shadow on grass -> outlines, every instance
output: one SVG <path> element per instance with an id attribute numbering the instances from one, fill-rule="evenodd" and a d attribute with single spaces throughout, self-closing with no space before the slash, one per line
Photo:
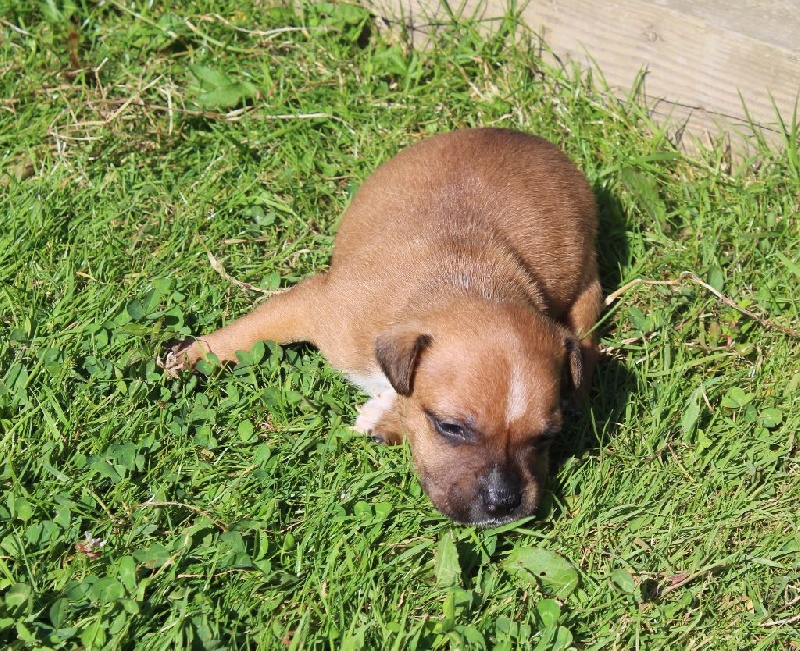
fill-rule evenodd
<path id="1" fill-rule="evenodd" d="M 605 438 L 614 436 L 617 422 L 623 418 L 630 394 L 637 388 L 636 379 L 621 362 L 608 356 L 601 356 L 589 393 L 589 404 L 576 419 L 567 422 L 561 439 L 555 443 L 551 451 L 551 480 L 550 485 L 553 495 L 545 499 L 540 511 L 540 517 L 559 517 L 554 511 L 558 500 L 552 500 L 553 496 L 562 497 L 560 487 L 557 482 L 557 473 L 569 459 L 599 450 L 600 444 L 599 433 Z M 621 280 L 621 270 L 630 264 L 625 214 L 619 202 L 606 188 L 596 186 L 594 190 L 597 198 L 599 211 L 598 264 L 604 294 L 608 295 L 620 286 Z M 604 324 L 598 333 L 600 338 L 614 324 Z"/>
<path id="2" fill-rule="evenodd" d="M 630 265 L 627 226 L 627 219 L 620 203 L 607 188 L 597 185 L 593 188 L 596 197 L 598 206 L 599 228 L 597 247 L 599 269 L 602 287 L 606 295 L 615 290 L 621 284 L 621 269 Z"/>

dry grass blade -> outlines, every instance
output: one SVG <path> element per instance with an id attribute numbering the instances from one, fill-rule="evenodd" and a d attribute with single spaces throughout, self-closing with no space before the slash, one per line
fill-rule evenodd
<path id="1" fill-rule="evenodd" d="M 742 307 L 693 273 L 688 271 L 683 271 L 678 279 L 661 281 L 638 278 L 630 281 L 604 298 L 606 307 L 613 305 L 619 298 L 638 285 L 653 286 L 679 286 L 686 280 L 701 286 L 710 292 L 727 306 L 738 311 L 766 328 L 779 331 L 794 338 L 800 338 L 800 330 L 795 329 L 784 326 L 764 317 L 762 317 L 747 309 Z"/>

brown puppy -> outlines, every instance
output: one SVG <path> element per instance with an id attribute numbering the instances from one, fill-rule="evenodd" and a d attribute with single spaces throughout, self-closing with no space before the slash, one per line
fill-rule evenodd
<path id="1" fill-rule="evenodd" d="M 380 167 L 361 187 L 346 212 L 337 235 L 330 272 L 311 277 L 224 328 L 173 348 L 165 363 L 169 372 L 189 367 L 210 351 L 221 360 L 234 360 L 236 350 L 248 350 L 259 340 L 314 343 L 334 366 L 373 397 L 361 409 L 355 427 L 389 444 L 408 438 L 423 486 L 437 508 L 454 520 L 486 526 L 508 522 L 531 514 L 539 502 L 548 467 L 548 445 L 560 429 L 563 386 L 579 389 L 588 384 L 596 358 L 596 341 L 590 331 L 598 318 L 602 298 L 595 261 L 596 211 L 593 194 L 583 175 L 557 147 L 540 138 L 502 129 L 473 129 L 441 135 L 414 145 Z"/>

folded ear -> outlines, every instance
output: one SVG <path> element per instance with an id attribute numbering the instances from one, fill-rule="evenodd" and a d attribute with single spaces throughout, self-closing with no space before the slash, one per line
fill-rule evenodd
<path id="1" fill-rule="evenodd" d="M 375 351 L 378 362 L 382 370 L 397 393 L 406 396 L 411 395 L 413 388 L 413 378 L 419 355 L 422 351 L 432 343 L 432 336 L 425 334 L 421 334 L 415 330 L 392 330 L 379 336 L 376 341 Z"/>
<path id="2" fill-rule="evenodd" d="M 565 345 L 568 359 L 569 371 L 572 387 L 577 390 L 581 387 L 584 377 L 584 370 L 582 346 L 578 340 L 572 336 L 567 336 L 565 340 Z"/>

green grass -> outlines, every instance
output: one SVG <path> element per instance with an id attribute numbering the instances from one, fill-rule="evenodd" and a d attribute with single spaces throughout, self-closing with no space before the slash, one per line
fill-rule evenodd
<path id="1" fill-rule="evenodd" d="M 246 311 L 261 295 L 241 289 L 211 268 L 208 251 L 238 280 L 274 290 L 326 266 L 338 220 L 352 192 L 377 164 L 422 136 L 464 126 L 501 125 L 538 133 L 559 143 L 587 173 L 601 205 L 600 259 L 607 293 L 636 278 L 671 280 L 690 270 L 746 308 L 791 328 L 800 323 L 800 176 L 797 123 L 784 116 L 785 148 L 771 150 L 756 137 L 753 158 L 732 168 L 723 148 L 686 157 L 634 99 L 617 101 L 586 73 L 546 66 L 510 19 L 488 35 L 466 21 L 444 28 L 428 49 L 413 48 L 402 34 L 377 30 L 365 11 L 349 5 L 303 5 L 293 9 L 256 2 L 0 1 L 0 642 L 11 648 L 188 648 L 797 649 L 800 634 L 800 373 L 798 340 L 747 318 L 695 283 L 635 286 L 605 314 L 600 331 L 609 353 L 595 376 L 591 410 L 565 430 L 550 496 L 537 518 L 496 531 L 456 527 L 433 510 L 412 472 L 408 449 L 377 446 L 348 430 L 361 396 L 308 347 L 258 349 L 233 370 L 213 369 L 172 381 L 153 362 L 170 339 L 213 329 Z"/>

